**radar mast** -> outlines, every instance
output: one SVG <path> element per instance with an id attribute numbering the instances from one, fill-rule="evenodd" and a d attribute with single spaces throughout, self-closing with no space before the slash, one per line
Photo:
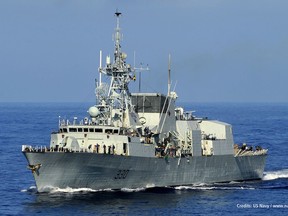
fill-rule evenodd
<path id="1" fill-rule="evenodd" d="M 131 80 L 135 80 L 135 71 L 130 65 L 126 63 L 127 54 L 122 51 L 120 42 L 122 38 L 121 33 L 120 22 L 120 18 L 122 13 L 116 11 L 115 15 L 116 17 L 116 26 L 114 34 L 114 57 L 112 63 L 109 54 L 106 58 L 106 64 L 102 69 L 102 63 L 100 63 L 99 73 L 104 74 L 111 79 L 110 83 L 109 88 L 105 88 L 105 84 L 100 81 L 101 83 L 97 86 L 96 91 L 97 91 L 96 95 L 98 99 L 98 108 L 106 106 L 106 110 L 109 109 L 109 115 L 110 122 L 116 119 L 115 116 L 115 112 L 118 119 L 121 119 L 121 125 L 126 127 L 130 127 L 133 122 L 138 124 L 138 118 L 135 113 L 132 104 L 131 99 L 131 95 L 129 91 L 128 85 Z M 130 117 L 134 120 L 131 122 Z M 100 55 L 100 62 L 102 57 Z M 104 116 L 108 116 L 108 111 L 107 114 Z M 101 94 L 98 93 L 101 92 Z"/>

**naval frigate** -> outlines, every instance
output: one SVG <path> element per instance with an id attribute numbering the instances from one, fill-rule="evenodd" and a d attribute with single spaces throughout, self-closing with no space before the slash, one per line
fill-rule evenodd
<path id="1" fill-rule="evenodd" d="M 96 88 L 97 103 L 88 109 L 89 116 L 79 120 L 75 117 L 71 120 L 59 118 L 58 132 L 51 132 L 50 146 L 35 147 L 30 145 L 22 145 L 22 151 L 28 162 L 28 168 L 32 171 L 38 191 L 42 192 L 49 188 L 90 188 L 96 190 L 111 189 L 156 187 L 173 186 L 262 179 L 267 153 L 267 149 L 263 149 L 259 146 L 252 148 L 244 144 L 240 146 L 234 144 L 231 124 L 205 118 L 196 118 L 192 112 L 187 112 L 181 107 L 176 106 L 177 93 L 170 90 L 170 65 L 168 71 L 168 91 L 167 95 L 159 93 L 130 93 L 129 88 L 129 82 L 135 80 L 137 69 L 126 62 L 127 55 L 123 52 L 120 44 L 122 37 L 119 20 L 122 13 L 115 12 L 116 26 L 114 34 L 114 57 L 107 56 L 105 66 L 102 68 L 102 52 L 100 51 L 99 79 Z M 110 84 L 101 81 L 103 75 L 110 80 Z"/>

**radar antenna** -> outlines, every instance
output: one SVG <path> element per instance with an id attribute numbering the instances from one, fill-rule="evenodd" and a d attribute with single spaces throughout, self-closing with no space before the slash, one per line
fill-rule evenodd
<path id="1" fill-rule="evenodd" d="M 110 84 L 108 90 L 102 81 L 101 75 L 99 75 L 99 85 L 97 89 L 98 100 L 101 104 L 98 105 L 100 110 L 105 108 L 107 114 L 109 113 L 111 121 L 117 121 L 114 119 L 121 119 L 122 126 L 127 127 L 132 124 L 138 123 L 138 119 L 134 110 L 131 99 L 131 95 L 128 86 L 130 81 L 136 79 L 135 74 L 136 68 L 131 67 L 130 64 L 126 63 L 127 54 L 123 52 L 120 44 L 122 37 L 120 25 L 120 18 L 122 13 L 116 11 L 115 15 L 116 17 L 116 27 L 114 31 L 114 58 L 108 55 L 106 58 L 106 65 L 102 66 L 102 51 L 100 51 L 100 56 L 99 73 L 111 77 Z"/>

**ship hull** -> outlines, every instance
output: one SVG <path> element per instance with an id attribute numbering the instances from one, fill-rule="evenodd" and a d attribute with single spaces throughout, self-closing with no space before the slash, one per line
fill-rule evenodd
<path id="1" fill-rule="evenodd" d="M 38 192 L 44 192 L 48 187 L 69 188 L 89 188 L 97 190 L 108 189 L 134 188 L 171 186 L 221 182 L 238 181 L 260 179 L 263 177 L 266 155 L 245 156 L 237 157 L 230 155 L 212 156 L 208 157 L 200 156 L 185 158 L 151 158 L 88 153 L 74 153 L 52 152 L 41 153 L 37 152 L 23 152 L 29 164 L 34 165 L 41 164 L 41 167 L 33 172 Z"/>

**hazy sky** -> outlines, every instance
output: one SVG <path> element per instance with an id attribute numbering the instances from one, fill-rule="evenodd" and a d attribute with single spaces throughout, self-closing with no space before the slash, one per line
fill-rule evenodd
<path id="1" fill-rule="evenodd" d="M 177 84 L 175 89 L 180 101 L 199 102 L 288 102 L 288 30 L 287 26 L 288 16 L 288 0 L 153 0 L 149 1 L 131 0 L 120 1 L 102 0 L 0 0 L 0 102 L 66 102 L 70 101 L 89 102 L 94 100 L 94 79 L 98 77 L 99 49 L 103 50 L 103 55 L 113 54 L 112 34 L 115 27 L 114 13 L 117 9 L 123 13 L 120 23 L 124 37 L 122 48 L 128 55 L 128 63 L 133 64 L 133 52 L 136 51 L 136 66 L 142 62 L 149 65 L 150 71 L 142 73 L 142 81 L 143 91 L 166 93 L 168 54 L 172 54 L 172 88 Z M 132 89 L 137 90 L 138 82 L 132 83 Z"/>

